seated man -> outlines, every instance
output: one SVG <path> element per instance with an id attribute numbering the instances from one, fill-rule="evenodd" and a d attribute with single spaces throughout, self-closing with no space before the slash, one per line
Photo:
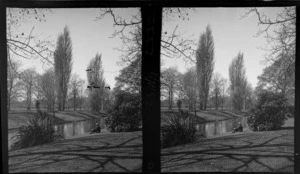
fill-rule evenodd
<path id="1" fill-rule="evenodd" d="M 239 132 L 243 132 L 243 125 L 242 127 L 241 122 L 239 122 L 238 125 L 238 127 L 234 128 L 234 129 L 232 133 Z"/>
<path id="2" fill-rule="evenodd" d="M 90 134 L 95 133 L 100 133 L 101 131 L 101 129 L 98 123 L 96 123 L 96 128 L 91 130 L 93 131 L 90 132 Z"/>

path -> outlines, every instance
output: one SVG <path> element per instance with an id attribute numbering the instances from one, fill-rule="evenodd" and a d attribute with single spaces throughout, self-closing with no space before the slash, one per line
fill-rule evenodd
<path id="1" fill-rule="evenodd" d="M 94 134 L 70 139 L 45 145 L 22 149 L 20 150 L 9 152 L 9 172 L 77 172 L 133 172 L 142 171 L 142 131 L 136 132 L 112 133 Z"/>

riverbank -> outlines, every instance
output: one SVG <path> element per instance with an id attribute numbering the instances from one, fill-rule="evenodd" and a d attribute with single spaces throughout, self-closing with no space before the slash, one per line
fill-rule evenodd
<path id="1" fill-rule="evenodd" d="M 162 149 L 162 156 L 161 160 L 162 172 L 241 172 L 294 172 L 294 124 L 293 119 L 288 119 L 284 127 L 280 130 L 273 131 L 255 132 L 249 131 L 233 134 L 230 133 L 223 135 L 205 139 L 200 139 L 194 143 Z"/>
<path id="2" fill-rule="evenodd" d="M 196 110 L 196 116 L 194 110 L 193 112 L 189 112 L 189 115 L 194 118 L 195 118 L 197 123 L 203 123 L 217 121 L 231 119 L 248 116 L 249 114 L 245 112 L 235 112 L 228 110 L 213 110 L 215 109 L 209 110 L 210 109 L 203 111 L 205 110 L 199 111 L 201 110 Z M 166 108 L 161 108 L 161 124 L 167 124 L 169 119 L 180 113 L 179 113 L 178 109 L 173 108 L 175 109 L 170 110 Z M 181 110 L 188 111 L 188 109 L 186 108 L 184 108 Z"/>
<path id="3" fill-rule="evenodd" d="M 18 172 L 75 172 L 142 172 L 142 134 L 141 130 L 136 132 L 107 133 L 93 134 L 88 134 L 83 137 L 76 137 L 48 144 L 9 152 L 9 172 L 15 173 Z"/>
<path id="4" fill-rule="evenodd" d="M 80 121 L 102 117 L 106 117 L 106 114 L 97 114 L 99 115 L 92 114 L 87 111 L 56 111 L 55 113 L 55 117 L 53 118 L 54 122 L 54 124 L 60 124 L 67 123 L 75 121 Z M 36 112 L 37 111 L 27 112 L 23 110 L 13 110 L 8 112 L 8 128 L 9 132 L 11 132 L 15 131 L 22 125 L 26 125 L 27 121 L 28 120 L 33 117 Z M 52 113 L 48 113 L 51 115 L 52 115 Z"/>

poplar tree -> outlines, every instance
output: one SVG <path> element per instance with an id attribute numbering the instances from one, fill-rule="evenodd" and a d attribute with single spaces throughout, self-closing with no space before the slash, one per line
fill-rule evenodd
<path id="1" fill-rule="evenodd" d="M 58 36 L 58 38 L 56 48 L 54 53 L 55 71 L 56 86 L 57 96 L 58 106 L 58 110 L 62 111 L 65 109 L 65 105 L 67 96 L 68 88 L 68 84 L 70 79 L 72 68 L 72 43 L 70 35 L 70 32 L 67 26 L 64 29 L 63 33 Z"/>
<path id="2" fill-rule="evenodd" d="M 212 34 L 211 27 L 208 25 L 206 28 L 206 32 L 205 32 L 201 34 L 198 46 L 196 53 L 196 63 L 197 75 L 199 95 L 200 109 L 202 110 L 206 110 L 207 103 L 208 99 L 210 84 L 210 82 L 212 77 L 214 66 L 214 42 Z"/>
<path id="3" fill-rule="evenodd" d="M 238 53 L 238 56 L 233 59 L 229 67 L 229 74 L 230 88 L 232 105 L 234 110 L 242 111 L 243 105 L 245 105 L 246 87 L 247 85 L 246 70 L 244 66 L 244 62 L 243 55 L 242 53 Z"/>

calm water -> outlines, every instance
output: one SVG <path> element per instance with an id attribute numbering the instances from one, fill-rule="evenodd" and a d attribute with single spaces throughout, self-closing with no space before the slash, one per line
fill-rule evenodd
<path id="1" fill-rule="evenodd" d="M 104 119 L 102 118 L 97 118 L 97 119 L 81 121 L 71 123 L 67 123 L 58 125 L 55 125 L 55 130 L 56 130 L 65 138 L 86 134 L 92 131 L 91 130 L 91 129 L 96 128 L 96 123 L 98 122 L 100 126 L 102 131 L 105 129 Z"/>
<path id="2" fill-rule="evenodd" d="M 93 129 L 96 128 L 96 123 L 98 122 L 101 128 L 101 132 L 106 131 L 106 128 L 104 122 L 104 118 L 98 118 L 96 119 L 88 120 L 62 124 L 56 125 L 55 126 L 55 130 L 56 130 L 65 138 L 69 138 L 75 136 L 86 134 L 90 133 L 92 128 Z M 15 138 L 11 138 L 13 137 L 18 133 L 17 129 L 16 131 L 9 132 L 8 137 L 8 147 L 10 147 L 12 143 L 17 139 Z"/>
<path id="3" fill-rule="evenodd" d="M 197 130 L 206 137 L 210 137 L 226 133 L 231 132 L 232 132 L 234 128 L 238 126 L 238 122 L 242 122 L 241 123 L 244 129 L 246 129 L 248 128 L 247 121 L 247 117 L 238 117 L 240 118 L 224 120 L 212 122 L 197 124 Z"/>

